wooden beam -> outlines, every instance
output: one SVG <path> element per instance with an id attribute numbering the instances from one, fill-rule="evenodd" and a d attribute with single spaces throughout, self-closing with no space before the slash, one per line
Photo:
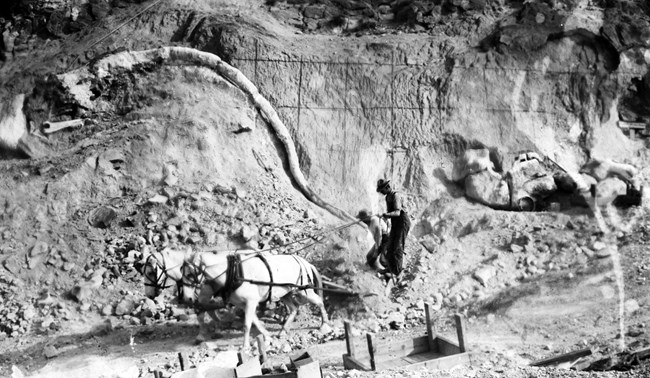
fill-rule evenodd
<path id="1" fill-rule="evenodd" d="M 348 355 L 349 354 L 344 354 L 343 356 L 344 368 L 349 370 L 352 369 L 364 371 L 368 371 L 371 370 L 370 367 L 355 358 Z"/>
<path id="2" fill-rule="evenodd" d="M 251 358 L 244 362 L 240 365 L 235 368 L 235 373 L 236 377 L 249 377 L 255 375 L 262 375 L 261 366 L 259 360 L 255 359 L 256 358 Z"/>
<path id="3" fill-rule="evenodd" d="M 189 367 L 188 361 L 189 362 L 187 355 L 185 352 L 179 352 L 178 355 L 180 366 L 181 371 L 187 370 L 185 369 Z"/>
<path id="4" fill-rule="evenodd" d="M 297 368 L 297 378 L 321 378 L 322 376 L 321 369 L 318 361 L 313 361 L 303 365 Z M 273 378 L 272 376 L 268 378 Z"/>
<path id="5" fill-rule="evenodd" d="M 375 349 L 373 341 L 373 337 L 372 334 L 368 333 L 367 335 L 367 339 L 368 349 L 370 360 L 370 364 L 371 370 L 375 371 L 376 369 L 375 356 Z"/>
<path id="6" fill-rule="evenodd" d="M 641 360 L 650 357 L 650 348 L 641 348 L 643 349 L 638 349 L 630 353 L 633 355 L 640 359 Z"/>
<path id="7" fill-rule="evenodd" d="M 430 348 L 428 335 L 427 335 L 405 340 L 389 342 L 390 343 L 380 343 L 374 346 L 375 348 L 374 354 L 379 357 L 380 355 L 382 360 L 387 358 L 400 357 L 427 352 Z"/>
<path id="8" fill-rule="evenodd" d="M 445 370 L 461 364 L 467 365 L 471 364 L 469 353 L 462 353 L 460 354 L 456 354 L 449 356 L 433 359 L 409 365 L 404 366 L 403 368 L 410 369 L 415 369 L 419 370 L 425 367 L 428 369 Z"/>
<path id="9" fill-rule="evenodd" d="M 428 343 L 430 352 L 437 352 L 437 345 L 435 341 L 435 336 L 433 328 L 433 323 L 431 317 L 431 303 L 425 303 L 425 313 Z"/>
<path id="10" fill-rule="evenodd" d="M 618 121 L 618 126 L 623 129 L 627 129 L 634 130 L 632 129 L 641 130 L 645 130 L 647 125 L 643 122 L 636 122 Z"/>
<path id="11" fill-rule="evenodd" d="M 354 342 L 351 327 L 351 323 L 348 319 L 344 322 L 345 338 L 346 342 L 347 354 L 352 357 L 355 357 L 356 355 L 354 346 Z"/>
<path id="12" fill-rule="evenodd" d="M 457 335 L 458 339 L 458 343 L 461 354 L 462 353 L 466 352 L 465 342 L 464 331 L 463 317 L 459 314 L 455 314 L 454 317 L 455 319 Z"/>
<path id="13" fill-rule="evenodd" d="M 445 355 L 451 355 L 461 353 L 459 346 L 454 342 L 442 336 L 438 335 L 435 339 L 437 346 L 438 353 Z"/>
<path id="14" fill-rule="evenodd" d="M 581 357 L 587 356 L 592 354 L 591 348 L 586 348 L 555 356 L 537 361 L 531 363 L 530 366 L 535 366 L 539 367 L 551 365 L 564 362 L 575 360 Z"/>
<path id="15" fill-rule="evenodd" d="M 84 119 L 76 119 L 74 120 L 65 121 L 57 122 L 53 122 L 47 121 L 43 123 L 43 132 L 47 134 L 55 132 L 66 128 L 75 127 L 79 127 L 84 125 Z"/>

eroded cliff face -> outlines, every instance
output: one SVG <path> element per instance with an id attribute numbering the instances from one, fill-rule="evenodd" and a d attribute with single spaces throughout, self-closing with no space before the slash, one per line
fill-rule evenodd
<path id="1" fill-rule="evenodd" d="M 246 40 L 249 50 L 241 49 L 226 57 L 257 83 L 278 109 L 286 125 L 292 129 L 302 154 L 301 165 L 311 184 L 350 211 L 360 207 L 381 208 L 373 186 L 378 177 L 389 177 L 407 192 L 417 208 L 446 193 L 451 160 L 469 146 L 485 146 L 497 152 L 497 165 L 507 169 L 518 152 L 537 151 L 568 169 L 575 170 L 590 157 L 632 161 L 642 142 L 631 140 L 618 126 L 618 120 L 639 121 L 646 117 L 643 105 L 647 46 L 642 33 L 634 41 L 619 23 L 625 17 L 608 15 L 619 10 L 586 6 L 586 2 L 575 2 L 572 7 L 527 3 L 504 17 L 478 46 L 469 46 L 455 37 L 423 35 L 390 35 L 343 39 L 338 36 L 310 36 L 312 43 L 303 42 L 307 37 L 290 38 L 293 43 L 305 46 L 299 53 L 274 40 L 260 36 Z M 232 51 L 225 39 L 220 51 Z M 199 26 L 192 34 L 204 34 Z"/>
<path id="2" fill-rule="evenodd" d="M 102 44 L 92 45 L 82 54 L 64 41 L 64 50 L 73 53 L 61 61 L 63 66 L 77 66 L 116 48 L 142 49 L 156 43 L 178 43 L 214 53 L 238 68 L 259 87 L 262 94 L 270 100 L 293 135 L 300 157 L 301 169 L 317 193 L 351 213 L 363 206 L 378 210 L 382 203 L 373 186 L 379 177 L 388 177 L 409 194 L 413 208 L 422 209 L 432 200 L 448 192 L 452 159 L 469 146 L 485 146 L 494 151 L 497 167 L 508 168 L 515 154 L 528 149 L 544 154 L 568 169 L 575 169 L 589 157 L 631 159 L 643 142 L 630 140 L 618 127 L 617 120 L 642 121 L 648 118 L 647 95 L 648 25 L 647 6 L 641 2 L 583 1 L 502 1 L 489 5 L 482 2 L 372 2 L 365 5 L 349 2 L 342 4 L 324 1 L 308 5 L 301 2 L 272 2 L 223 5 L 221 14 L 213 12 L 210 4 L 179 3 L 157 7 L 121 29 Z M 68 109 L 57 115 L 70 118 L 84 113 L 83 109 Z M 113 7 L 103 21 L 117 20 L 119 8 Z M 147 30 L 139 39 L 123 37 Z M 242 6 L 256 9 L 242 17 Z M 269 11 L 275 18 L 264 19 Z"/>

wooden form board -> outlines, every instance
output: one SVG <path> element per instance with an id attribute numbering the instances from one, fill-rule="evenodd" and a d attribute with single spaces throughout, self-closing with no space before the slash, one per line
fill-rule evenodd
<path id="1" fill-rule="evenodd" d="M 645 130 L 646 128 L 646 123 L 642 122 L 636 122 L 618 121 L 618 126 L 623 129 L 628 129 Z"/>
<path id="2" fill-rule="evenodd" d="M 293 371 L 284 373 L 261 375 L 246 376 L 246 378 L 318 378 L 322 377 L 321 369 L 318 361 L 313 361 L 302 365 L 298 367 L 297 371 Z"/>
<path id="3" fill-rule="evenodd" d="M 618 127 L 624 130 L 627 130 L 631 139 L 635 139 L 637 133 L 644 135 L 646 135 L 646 130 L 647 125 L 643 122 L 634 122 L 618 121 Z"/>
<path id="4" fill-rule="evenodd" d="M 345 322 L 345 330 L 347 353 L 343 355 L 344 368 L 371 371 L 375 371 L 395 367 L 409 368 L 414 367 L 425 367 L 435 369 L 446 369 L 458 364 L 467 364 L 471 363 L 469 354 L 465 350 L 464 330 L 463 321 L 459 314 L 455 316 L 458 340 L 458 344 L 434 333 L 429 304 L 425 304 L 427 327 L 427 335 L 402 341 L 387 343 L 377 343 L 372 334 L 366 334 L 367 348 L 359 348 L 355 345 L 350 322 Z"/>

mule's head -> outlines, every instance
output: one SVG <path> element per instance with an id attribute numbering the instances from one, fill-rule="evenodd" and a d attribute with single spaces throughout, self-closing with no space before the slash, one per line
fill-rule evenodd
<path id="1" fill-rule="evenodd" d="M 193 257 L 186 260 L 181 268 L 182 278 L 179 287 L 179 300 L 183 303 L 193 304 L 197 300 L 201 286 L 205 283 L 205 277 L 204 266 L 199 255 Z"/>
<path id="2" fill-rule="evenodd" d="M 139 270 L 144 276 L 145 294 L 148 298 L 152 299 L 161 294 L 163 290 L 169 287 L 168 281 L 168 277 L 165 271 L 164 259 L 155 254 L 150 254 L 145 256 Z"/>

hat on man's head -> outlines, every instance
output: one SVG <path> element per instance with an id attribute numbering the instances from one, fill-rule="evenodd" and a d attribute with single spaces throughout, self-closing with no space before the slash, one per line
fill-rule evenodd
<path id="1" fill-rule="evenodd" d="M 364 220 L 370 217 L 370 215 L 371 215 L 369 211 L 365 209 L 363 209 L 359 211 L 356 217 L 358 218 L 356 219 Z"/>
<path id="2" fill-rule="evenodd" d="M 378 192 L 382 189 L 386 187 L 390 184 L 390 180 L 379 179 L 377 182 L 377 190 Z"/>

